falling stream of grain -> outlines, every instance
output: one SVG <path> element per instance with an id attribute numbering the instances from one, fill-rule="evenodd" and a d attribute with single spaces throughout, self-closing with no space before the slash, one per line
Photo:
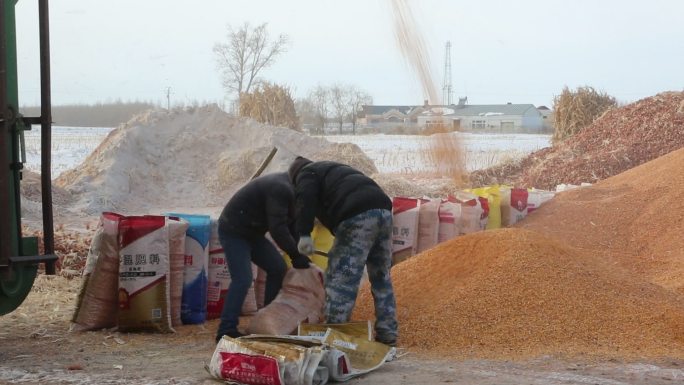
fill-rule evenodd
<path id="1" fill-rule="evenodd" d="M 442 101 L 431 70 L 429 53 L 422 35 L 414 19 L 413 14 L 407 0 L 390 0 L 393 17 L 396 41 L 403 56 L 420 82 L 425 96 L 429 104 L 435 106 L 442 106 Z M 434 133 L 430 146 L 426 150 L 426 157 L 431 160 L 436 174 L 453 178 L 458 185 L 462 185 L 465 179 L 464 154 L 462 145 L 458 137 L 454 134 L 449 134 L 452 126 L 441 115 L 444 109 L 438 108 L 432 110 L 438 114 L 433 120 L 441 122 L 430 128 L 430 133 Z"/>

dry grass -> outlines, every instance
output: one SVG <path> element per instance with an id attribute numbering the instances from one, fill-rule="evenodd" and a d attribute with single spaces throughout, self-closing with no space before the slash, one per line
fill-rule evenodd
<path id="1" fill-rule="evenodd" d="M 239 110 L 240 116 L 252 118 L 259 122 L 269 124 L 275 126 L 281 126 L 293 129 L 299 129 L 300 122 L 295 109 L 293 100 L 290 89 L 287 87 L 267 82 L 260 82 L 251 93 L 243 93 L 240 97 L 240 106 Z"/>
<path id="2" fill-rule="evenodd" d="M 561 93 L 554 98 L 554 123 L 555 129 L 552 142 L 556 143 L 576 134 L 589 125 L 607 111 L 617 106 L 615 98 L 588 86 L 584 86 L 572 91 L 565 87 Z"/>

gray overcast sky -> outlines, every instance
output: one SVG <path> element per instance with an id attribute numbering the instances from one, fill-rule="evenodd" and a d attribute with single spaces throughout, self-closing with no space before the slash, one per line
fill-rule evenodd
<path id="1" fill-rule="evenodd" d="M 254 0 L 244 1 L 210 0 L 187 1 L 173 0 L 54 0 L 50 1 L 53 103 L 92 103 L 114 99 L 163 101 L 166 87 L 172 87 L 172 102 L 215 101 L 224 96 L 211 48 L 225 38 L 227 25 L 268 23 L 271 35 L 288 34 L 292 46 L 273 66 L 262 73 L 262 78 L 291 86 L 296 97 L 303 97 L 315 84 L 352 83 L 370 92 L 376 104 L 419 104 L 423 101 L 422 89 L 395 44 L 389 0 Z M 452 41 L 452 73 L 455 96 L 468 96 L 470 104 L 514 102 L 550 105 L 563 86 L 591 85 L 627 102 L 668 90 L 684 89 L 684 0 L 572 0 L 479 0 L 418 0 L 410 2 L 430 52 L 435 80 L 441 90 L 445 41 Z M 16 7 L 21 104 L 39 104 L 37 0 L 19 0 Z"/>

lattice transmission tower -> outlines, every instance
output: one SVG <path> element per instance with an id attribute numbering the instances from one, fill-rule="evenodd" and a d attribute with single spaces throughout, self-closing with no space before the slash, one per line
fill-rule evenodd
<path id="1" fill-rule="evenodd" d="M 451 105 L 453 102 L 452 76 L 451 57 L 451 42 L 447 40 L 445 50 L 444 74 L 443 93 L 443 105 Z"/>

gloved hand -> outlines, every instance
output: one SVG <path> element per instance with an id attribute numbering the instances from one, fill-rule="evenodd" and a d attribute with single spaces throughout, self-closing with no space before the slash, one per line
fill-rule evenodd
<path id="1" fill-rule="evenodd" d="M 302 255 L 300 255 L 293 258 L 291 258 L 292 262 L 292 266 L 297 269 L 305 269 L 310 267 L 311 260 L 306 256 Z"/>
<path id="2" fill-rule="evenodd" d="M 299 238 L 298 247 L 298 251 L 302 254 L 306 256 L 311 256 L 314 252 L 314 247 L 312 239 L 310 236 L 303 236 Z"/>

